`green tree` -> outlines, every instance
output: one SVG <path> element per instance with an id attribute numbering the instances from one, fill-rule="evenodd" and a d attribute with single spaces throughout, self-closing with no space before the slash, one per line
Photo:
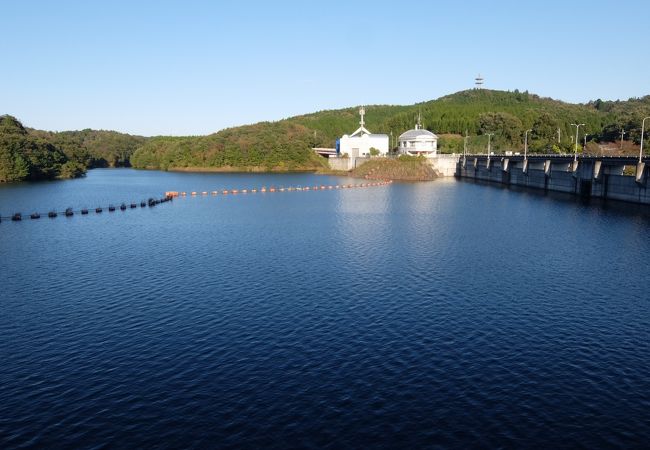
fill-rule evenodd
<path id="1" fill-rule="evenodd" d="M 479 129 L 482 134 L 486 134 L 492 132 L 508 145 L 513 145 L 521 142 L 521 136 L 523 129 L 522 121 L 513 115 L 505 112 L 490 112 L 488 113 L 484 113 L 479 116 Z"/>
<path id="2" fill-rule="evenodd" d="M 528 140 L 529 149 L 534 152 L 545 152 L 552 151 L 554 145 L 557 145 L 557 132 L 558 122 L 553 116 L 546 112 L 543 112 L 537 116 L 531 127 L 532 131 L 529 135 L 529 142 Z"/>

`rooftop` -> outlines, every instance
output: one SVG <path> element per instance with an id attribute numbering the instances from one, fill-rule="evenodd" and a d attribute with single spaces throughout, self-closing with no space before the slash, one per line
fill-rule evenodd
<path id="1" fill-rule="evenodd" d="M 399 137 L 400 140 L 408 140 L 420 138 L 420 137 L 425 138 L 438 138 L 435 134 L 425 129 L 411 129 L 401 134 Z"/>

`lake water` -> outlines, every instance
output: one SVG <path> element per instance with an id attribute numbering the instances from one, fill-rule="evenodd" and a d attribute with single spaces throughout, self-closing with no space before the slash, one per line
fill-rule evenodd
<path id="1" fill-rule="evenodd" d="M 557 198 L 446 179 L 433 182 L 337 191 L 268 193 L 179 199 L 153 208 L 0 223 L 0 448 L 302 447 L 355 448 L 373 447 L 642 447 L 650 443 L 650 216 L 646 209 L 627 206 L 584 204 L 567 197 Z M 0 214 L 101 206 L 160 196 L 164 191 L 332 184 L 343 179 L 316 175 L 186 174 L 109 169 L 90 171 L 86 179 L 0 187 Z"/>

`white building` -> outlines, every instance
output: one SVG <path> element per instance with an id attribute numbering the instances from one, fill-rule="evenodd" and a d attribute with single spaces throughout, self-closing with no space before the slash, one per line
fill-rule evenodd
<path id="1" fill-rule="evenodd" d="M 359 112 L 361 117 L 360 126 L 355 132 L 350 135 L 345 135 L 340 138 L 337 144 L 338 149 L 341 155 L 347 154 L 350 158 L 370 156 L 370 149 L 374 148 L 379 151 L 379 155 L 384 156 L 389 152 L 389 137 L 385 134 L 374 134 L 366 129 L 364 121 L 365 110 L 362 106 Z"/>
<path id="2" fill-rule="evenodd" d="M 409 130 L 399 136 L 399 153 L 416 156 L 423 155 L 427 157 L 432 157 L 437 155 L 437 143 L 438 137 L 433 133 L 425 129 L 422 129 L 420 122 L 420 118 L 418 115 L 418 122 L 415 127 L 415 129 Z"/>

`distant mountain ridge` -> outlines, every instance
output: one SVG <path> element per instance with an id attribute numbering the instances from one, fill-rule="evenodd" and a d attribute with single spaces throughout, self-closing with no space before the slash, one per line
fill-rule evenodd
<path id="1" fill-rule="evenodd" d="M 359 121 L 358 106 L 342 109 L 321 111 L 292 117 L 274 122 L 266 122 L 224 129 L 206 136 L 178 137 L 141 137 L 110 131 L 83 130 L 55 133 L 25 128 L 12 116 L 0 116 L 0 181 L 48 178 L 59 176 L 77 176 L 92 167 L 130 165 L 137 168 L 172 170 L 210 169 L 221 170 L 317 170 L 323 167 L 323 160 L 311 151 L 311 147 L 333 147 L 337 138 L 356 129 Z M 621 128 L 625 129 L 625 140 L 636 144 L 640 143 L 641 119 L 650 115 L 650 95 L 623 101 L 594 100 L 585 104 L 573 104 L 539 96 L 526 92 L 471 89 L 412 105 L 366 105 L 366 125 L 372 132 L 390 134 L 393 146 L 401 133 L 413 127 L 419 113 L 422 118 L 422 126 L 440 136 L 439 147 L 442 152 L 461 152 L 463 147 L 463 135 L 468 134 L 469 151 L 484 151 L 488 132 L 495 133 L 491 146 L 495 151 L 522 148 L 524 131 L 532 129 L 528 136 L 530 152 L 573 151 L 575 129 L 571 123 L 586 123 L 580 130 L 579 143 L 585 143 L 583 134 L 587 132 L 587 146 L 596 142 L 612 142 L 620 139 Z"/>

